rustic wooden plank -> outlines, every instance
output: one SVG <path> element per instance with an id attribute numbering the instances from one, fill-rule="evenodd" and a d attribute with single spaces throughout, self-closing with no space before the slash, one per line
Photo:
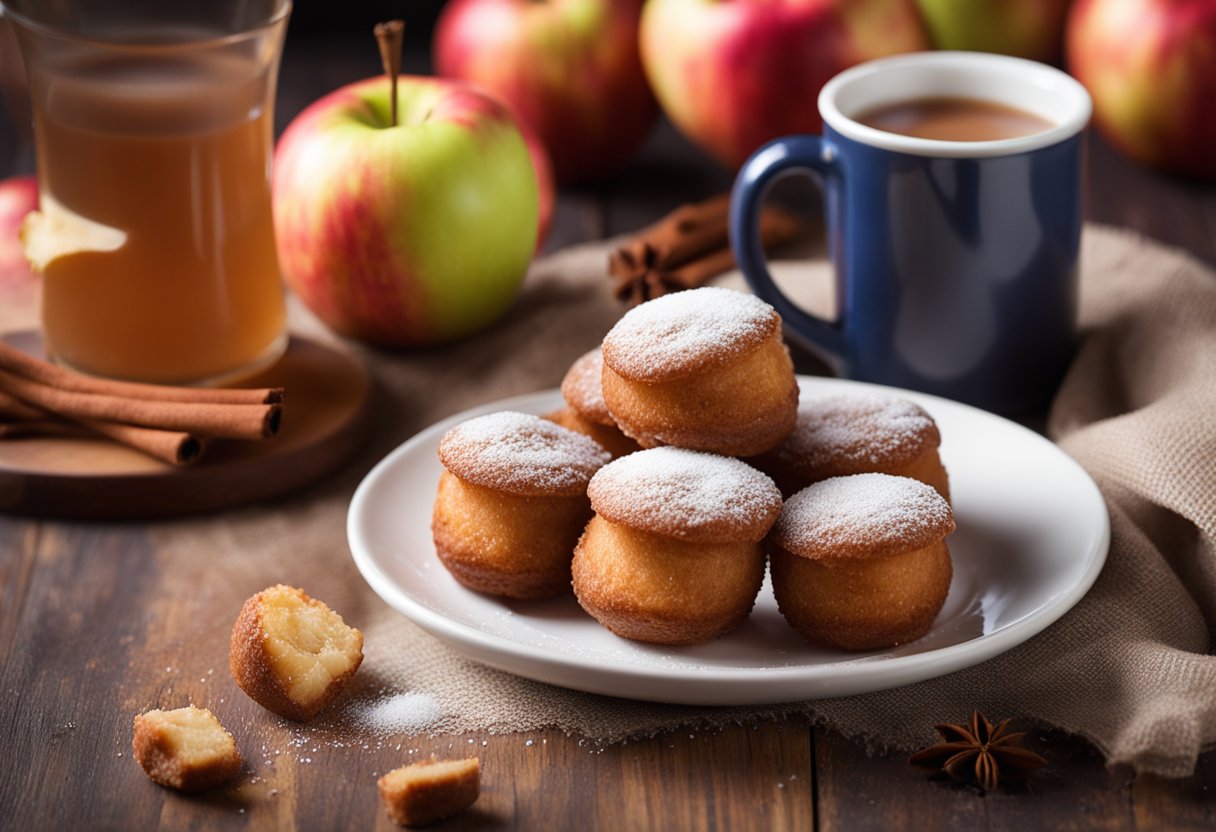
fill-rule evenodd
<path id="1" fill-rule="evenodd" d="M 1131 783 L 1132 806 L 1137 828 L 1185 830 L 1216 830 L 1216 752 L 1209 752 L 1201 757 L 1194 776 L 1183 780 L 1168 780 L 1151 776 L 1138 777 Z"/>
<path id="2" fill-rule="evenodd" d="M 794 718 L 784 721 L 706 731 L 682 730 L 603 749 L 596 758 L 596 778 L 587 797 L 594 800 L 595 815 L 582 817 L 579 825 L 606 830 L 681 829 L 718 830 L 753 830 L 812 829 L 814 813 L 811 731 L 805 720 Z"/>
<path id="3" fill-rule="evenodd" d="M 38 527 L 34 524 L 0 518 L 0 666 L 6 665 L 16 636 L 20 616 L 31 579 L 36 554 Z"/>
<path id="4" fill-rule="evenodd" d="M 1216 264 L 1216 187 L 1211 183 L 1159 172 L 1133 162 L 1122 156 L 1096 134 L 1091 132 L 1089 144 L 1086 212 L 1088 220 L 1130 228 L 1167 244 L 1184 248 L 1209 264 Z"/>
<path id="5" fill-rule="evenodd" d="M 482 795 L 474 809 L 451 826 L 455 829 L 476 829 L 489 828 L 525 830 L 568 826 L 567 821 L 587 812 L 593 801 L 595 761 L 589 759 L 589 749 L 556 729 L 508 735 L 458 738 L 453 750 L 464 748 L 460 741 L 480 757 L 482 765 Z"/>
<path id="6" fill-rule="evenodd" d="M 359 742 L 343 736 L 327 736 L 326 729 L 268 724 L 261 728 L 271 765 L 264 759 L 252 759 L 253 773 L 237 790 L 245 802 L 230 804 L 228 822 L 237 820 L 253 829 L 396 828 L 382 807 L 376 782 L 380 775 L 396 767 L 428 758 L 453 759 L 478 756 L 482 765 L 482 795 L 471 810 L 432 827 L 439 830 L 559 828 L 555 819 L 578 817 L 591 803 L 581 801 L 594 792 L 594 778 L 582 776 L 587 767 L 580 764 L 588 752 L 557 731 L 507 735 L 468 734 L 459 736 L 372 738 Z M 244 807 L 245 817 L 231 817 Z M 174 829 L 173 823 L 164 822 L 161 828 Z"/>
<path id="7" fill-rule="evenodd" d="M 131 682 L 127 674 L 133 650 L 144 642 L 144 620 L 136 613 L 148 582 L 148 546 L 144 533 L 120 527 L 47 527 L 37 541 L 35 556 L 11 649 L 0 670 L 0 747 L 6 750 L 4 766 L 0 766 L 0 815 L 12 829 L 93 826 L 97 828 L 142 828 L 155 822 L 156 802 L 138 799 L 123 785 L 130 766 L 130 717 L 125 702 Z"/>
<path id="8" fill-rule="evenodd" d="M 475 811 L 440 828 L 541 828 L 555 810 L 574 816 L 595 788 L 592 766 L 578 765 L 589 754 L 557 731 L 525 736 L 419 738 L 387 735 L 353 726 L 339 715 L 298 726 L 265 711 L 238 691 L 227 670 L 227 633 L 240 602 L 243 578 L 234 560 L 204 563 L 180 560 L 172 551 L 155 549 L 138 526 L 53 526 L 38 541 L 19 620 L 11 658 L 0 669 L 0 743 L 10 764 L 0 767 L 0 812 L 5 828 L 277 829 L 392 828 L 380 805 L 375 779 L 389 769 L 422 758 L 481 755 L 487 770 L 485 794 Z M 189 702 L 211 708 L 233 734 L 245 760 L 246 772 L 232 788 L 196 796 L 178 794 L 151 783 L 130 757 L 131 719 L 150 707 L 179 707 Z M 13 521 L 0 526 L 6 533 L 32 534 L 33 525 Z"/>
<path id="9" fill-rule="evenodd" d="M 985 795 L 974 788 L 936 781 L 910 767 L 903 753 L 868 757 L 860 746 L 831 731 L 817 734 L 816 758 L 820 821 L 823 831 L 872 829 L 897 830 L 1053 830 L 1211 829 L 1216 806 L 1216 752 L 1203 755 L 1196 777 L 1180 781 L 1132 777 L 1128 772 L 1107 769 L 1096 749 L 1084 740 L 1055 732 L 1031 731 L 1026 745 L 1047 757 L 1050 762 L 1023 787 L 1015 786 Z"/>

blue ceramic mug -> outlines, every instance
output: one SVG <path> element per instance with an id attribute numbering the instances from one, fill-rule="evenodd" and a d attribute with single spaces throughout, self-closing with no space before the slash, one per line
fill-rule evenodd
<path id="1" fill-rule="evenodd" d="M 868 62 L 841 73 L 823 86 L 818 102 L 824 134 L 782 137 L 762 147 L 743 165 L 734 185 L 729 226 L 735 255 L 754 292 L 779 310 L 791 335 L 821 355 L 844 377 L 926 391 L 1001 412 L 1014 412 L 1044 405 L 1060 381 L 1074 349 L 1078 258 L 1083 214 L 1084 130 L 1092 110 L 1088 94 L 1076 80 L 1049 66 L 1005 56 L 959 52 L 925 52 Z M 788 171 L 820 177 L 823 186 L 829 247 L 836 271 L 836 317 L 832 322 L 809 314 L 785 297 L 769 275 L 758 232 L 759 209 L 770 183 Z M 1021 137 L 971 142 L 922 139 L 878 130 L 854 119 L 883 106 L 926 98 L 976 99 L 1012 107 L 1042 118 L 1051 126 Z"/>

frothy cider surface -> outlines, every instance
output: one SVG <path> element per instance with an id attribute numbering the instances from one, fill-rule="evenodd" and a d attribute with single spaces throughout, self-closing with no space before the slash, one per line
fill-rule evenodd
<path id="1" fill-rule="evenodd" d="M 924 139 L 954 141 L 987 141 L 1021 137 L 1041 132 L 1053 126 L 1051 122 L 1035 114 L 1009 106 L 979 99 L 944 97 L 915 99 L 879 107 L 860 113 L 854 120 L 879 130 Z"/>
<path id="2" fill-rule="evenodd" d="M 42 193 L 69 211 L 128 235 L 118 251 L 75 253 L 53 259 L 44 269 L 44 334 L 50 353 L 60 361 L 88 373 L 161 382 L 194 381 L 220 376 L 255 363 L 278 345 L 284 326 L 284 302 L 274 245 L 269 178 L 272 120 L 267 73 L 251 59 L 220 54 L 194 55 L 168 54 L 162 58 L 104 57 L 44 67 L 34 83 L 44 86 L 36 124 Z"/>

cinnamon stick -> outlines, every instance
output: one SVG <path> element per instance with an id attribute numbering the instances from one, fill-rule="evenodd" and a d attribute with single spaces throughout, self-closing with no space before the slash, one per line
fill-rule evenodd
<path id="1" fill-rule="evenodd" d="M 35 422 L 54 418 L 44 410 L 28 405 L 0 389 L 0 418 L 10 421 L 21 422 Z"/>
<path id="2" fill-rule="evenodd" d="M 192 465 L 201 458 L 205 450 L 205 444 L 202 439 L 186 434 L 105 423 L 99 423 L 96 429 L 72 422 L 50 420 L 46 421 L 16 422 L 0 422 L 0 438 L 35 437 L 85 437 L 102 435 L 166 463 L 177 466 Z"/>
<path id="3" fill-rule="evenodd" d="M 0 438 L 36 436 L 62 436 L 85 437 L 90 436 L 91 432 L 82 426 L 74 423 L 51 420 L 43 421 L 28 421 L 14 422 L 0 421 Z"/>
<path id="4" fill-rule="evenodd" d="M 167 463 L 180 466 L 190 465 L 202 458 L 206 448 L 205 440 L 188 432 L 164 430 L 106 422 L 89 420 L 81 424 L 91 431 L 138 450 Z"/>
<path id="5" fill-rule="evenodd" d="M 0 369 L 65 391 L 98 394 L 153 401 L 223 404 L 273 404 L 283 402 L 284 388 L 230 389 L 180 387 L 101 379 L 83 375 L 35 358 L 0 340 Z"/>
<path id="6" fill-rule="evenodd" d="M 101 435 L 173 465 L 190 465 L 201 459 L 206 447 L 205 439 L 186 432 L 161 430 L 96 420 L 70 421 L 59 418 L 47 411 L 27 404 L 0 390 L 0 437 L 37 436 L 82 436 Z"/>
<path id="7" fill-rule="evenodd" d="M 188 433 L 217 438 L 244 439 L 262 439 L 277 435 L 281 422 L 282 404 L 232 404 L 126 398 L 114 395 L 64 389 L 0 369 L 0 388 L 26 403 L 74 421 L 99 421 Z"/>
<path id="8" fill-rule="evenodd" d="M 612 252 L 609 257 L 609 272 L 614 281 L 614 292 L 619 299 L 634 305 L 670 292 L 697 287 L 736 266 L 728 235 L 729 193 L 698 203 L 685 205 L 643 230 Z M 760 236 L 764 246 L 778 245 L 797 236 L 802 226 L 797 219 L 779 209 L 767 208 L 761 212 Z"/>

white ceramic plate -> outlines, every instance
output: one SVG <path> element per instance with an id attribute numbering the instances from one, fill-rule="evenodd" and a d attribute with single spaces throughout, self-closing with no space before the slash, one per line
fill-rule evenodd
<path id="1" fill-rule="evenodd" d="M 406 617 L 471 659 L 526 677 L 584 691 L 638 699 L 698 705 L 759 704 L 849 695 L 894 687 L 950 673 L 1000 654 L 1045 629 L 1076 603 L 1095 581 L 1108 552 L 1109 524 L 1105 504 L 1095 484 L 1078 464 L 1042 436 L 992 414 L 944 399 L 903 391 L 891 391 L 917 401 L 935 418 L 943 436 L 941 453 L 949 474 L 958 529 L 949 540 L 955 576 L 945 606 L 925 638 L 897 648 L 856 654 L 809 646 L 787 625 L 778 611 L 767 580 L 750 618 L 738 630 L 709 644 L 684 649 L 645 645 L 615 637 L 582 611 L 572 596 L 537 602 L 503 601 L 464 589 L 448 574 L 435 555 L 430 530 L 431 511 L 440 467 L 435 450 L 444 431 L 467 418 L 500 409 L 544 413 L 563 406 L 557 390 L 492 403 L 455 416 L 426 429 L 392 452 L 370 472 L 354 494 L 348 517 L 348 539 L 357 566 L 374 591 Z M 803 398 L 878 387 L 840 380 L 799 377 Z"/>

